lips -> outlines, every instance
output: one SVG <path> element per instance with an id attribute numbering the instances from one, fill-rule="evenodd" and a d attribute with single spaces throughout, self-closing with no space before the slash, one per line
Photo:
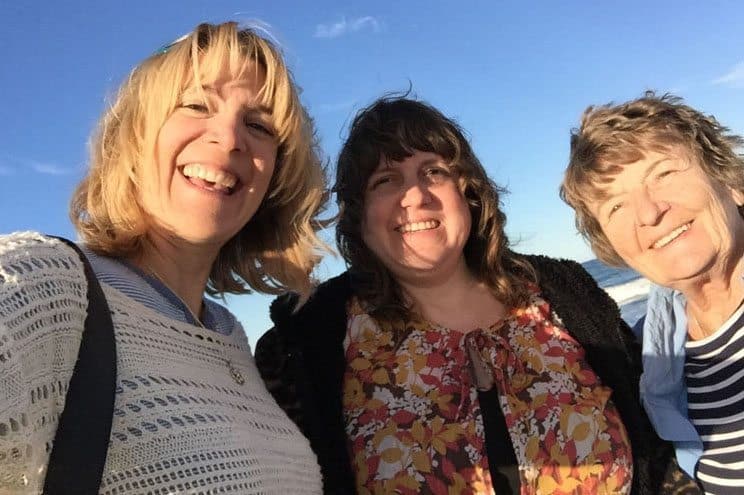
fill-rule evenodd
<path id="1" fill-rule="evenodd" d="M 395 228 L 395 230 L 403 234 L 435 229 L 440 226 L 440 222 L 436 220 L 425 220 L 427 221 L 408 222 L 401 225 Z"/>
<path id="2" fill-rule="evenodd" d="M 660 238 L 651 245 L 651 249 L 659 249 L 664 247 L 672 242 L 685 232 L 690 228 L 692 222 L 688 222 L 676 228 L 667 234 Z"/>
<path id="3" fill-rule="evenodd" d="M 179 168 L 182 175 L 190 182 L 200 188 L 216 192 L 231 194 L 239 183 L 239 180 L 237 176 L 225 170 L 216 170 L 199 163 L 191 163 Z"/>

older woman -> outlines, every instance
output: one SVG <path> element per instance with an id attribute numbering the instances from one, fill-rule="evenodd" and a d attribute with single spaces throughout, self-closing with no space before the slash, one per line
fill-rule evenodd
<path id="1" fill-rule="evenodd" d="M 299 102 L 297 90 L 277 48 L 251 30 L 229 24 L 203 25 L 139 64 L 123 84 L 112 106 L 105 113 L 93 141 L 90 170 L 74 194 L 71 216 L 84 244 L 85 258 L 59 240 L 29 232 L 0 238 L 0 493 L 224 493 L 259 494 L 320 493 L 320 470 L 309 444 L 268 393 L 257 372 L 241 325 L 228 310 L 203 295 L 248 292 L 245 282 L 253 289 L 274 294 L 286 288 L 307 292 L 319 242 L 315 234 L 315 218 L 324 197 L 324 177 L 310 121 Z M 111 360 L 97 359 L 104 349 L 93 344 L 109 313 L 116 348 Z M 74 381 L 80 377 L 95 385 L 111 376 L 111 396 L 91 397 Z M 77 472 L 91 438 L 104 448 Z M 79 370 L 76 360 L 93 345 L 94 366 Z M 68 414 L 83 403 L 109 415 L 85 410 L 73 418 Z M 87 257 L 94 273 L 82 268 Z M 93 296 L 99 281 L 103 297 Z"/>
<path id="2" fill-rule="evenodd" d="M 675 442 L 680 466 L 696 477 L 708 493 L 739 493 L 744 482 L 744 358 L 743 255 L 744 251 L 744 161 L 734 150 L 744 142 L 715 120 L 683 104 L 678 98 L 647 93 L 644 97 L 622 104 L 591 107 L 585 112 L 579 129 L 572 136 L 571 158 L 562 188 L 562 196 L 576 211 L 577 225 L 601 260 L 614 265 L 627 264 L 663 288 L 652 291 L 643 331 L 643 353 L 644 373 L 641 382 L 642 400 L 660 436 Z"/>
<path id="3" fill-rule="evenodd" d="M 255 360 L 272 393 L 306 433 L 322 465 L 326 493 L 636 493 L 658 494 L 665 476 L 676 473 L 671 448 L 654 434 L 636 396 L 641 360 L 614 303 L 577 263 L 512 253 L 504 232 L 505 217 L 499 208 L 499 189 L 492 184 L 459 127 L 431 106 L 404 98 L 382 98 L 358 114 L 339 156 L 336 183 L 339 211 L 337 241 L 350 270 L 320 286 L 305 305 L 297 308 L 293 297 L 278 299 L 271 310 L 276 326 L 260 339 Z"/>

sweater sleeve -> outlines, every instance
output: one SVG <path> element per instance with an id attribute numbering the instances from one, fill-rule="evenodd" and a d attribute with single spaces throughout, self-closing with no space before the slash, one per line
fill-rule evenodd
<path id="1" fill-rule="evenodd" d="M 65 396 L 77 357 L 87 312 L 87 285 L 81 260 L 73 250 L 59 241 L 32 232 L 0 236 L 0 493 L 41 493 L 59 416 L 64 408 Z"/>

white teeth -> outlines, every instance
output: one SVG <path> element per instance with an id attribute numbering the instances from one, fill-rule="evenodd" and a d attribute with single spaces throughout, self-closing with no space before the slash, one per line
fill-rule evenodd
<path id="1" fill-rule="evenodd" d="M 214 171 L 200 164 L 189 164 L 183 167 L 182 174 L 188 178 L 198 178 L 214 184 L 219 187 L 228 189 L 234 187 L 237 182 L 237 177 L 227 172 L 221 171 Z"/>
<path id="2" fill-rule="evenodd" d="M 665 246 L 670 243 L 679 236 L 690 228 L 690 224 L 688 223 L 679 227 L 660 239 L 655 242 L 652 246 L 653 249 L 658 249 Z"/>
<path id="3" fill-rule="evenodd" d="M 397 228 L 398 231 L 402 233 L 407 233 L 433 229 L 439 227 L 439 222 L 434 220 L 429 221 L 415 222 L 404 224 Z"/>

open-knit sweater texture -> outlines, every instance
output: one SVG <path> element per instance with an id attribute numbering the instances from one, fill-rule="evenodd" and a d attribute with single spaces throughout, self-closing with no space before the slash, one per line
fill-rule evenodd
<path id="1" fill-rule="evenodd" d="M 307 440 L 271 397 L 258 374 L 244 331 L 239 323 L 228 336 L 166 317 L 103 283 L 103 287 L 112 315 L 117 351 L 117 381 L 111 437 L 100 490 L 101 494 L 160 493 L 312 494 L 322 492 L 319 466 Z M 65 395 L 77 356 L 87 312 L 87 285 L 82 263 L 75 251 L 59 241 L 32 232 L 0 236 L 0 493 L 40 493 L 60 413 L 65 405 Z M 246 378 L 241 386 L 230 375 L 227 360 Z"/>

